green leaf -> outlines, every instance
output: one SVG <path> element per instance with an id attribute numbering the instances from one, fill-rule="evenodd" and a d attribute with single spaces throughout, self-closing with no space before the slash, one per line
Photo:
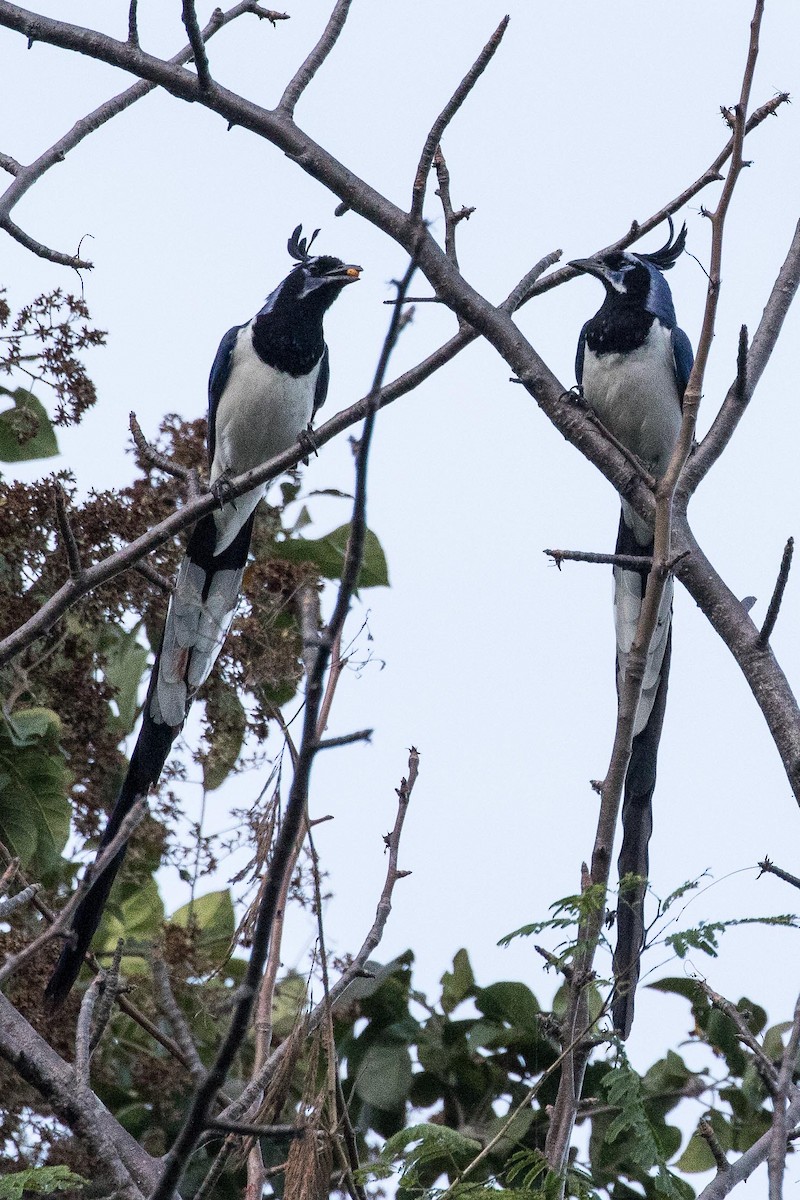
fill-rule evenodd
<path id="1" fill-rule="evenodd" d="M 716 1164 L 708 1143 L 695 1132 L 690 1139 L 684 1151 L 675 1164 L 677 1169 L 686 1173 L 699 1173 L 714 1169 Z"/>
<path id="2" fill-rule="evenodd" d="M 82 1190 L 83 1186 L 89 1184 L 89 1180 L 73 1172 L 67 1166 L 58 1165 L 54 1166 L 38 1167 L 0 1177 L 0 1200 L 22 1200 L 24 1193 L 41 1195 L 69 1189 Z"/>
<path id="3" fill-rule="evenodd" d="M 620 1110 L 608 1128 L 606 1136 L 610 1142 L 623 1136 L 626 1153 L 633 1163 L 644 1171 L 657 1168 L 655 1183 L 656 1191 L 675 1200 L 679 1200 L 681 1193 L 676 1179 L 666 1167 L 665 1152 L 657 1136 L 644 1104 L 641 1078 L 631 1067 L 624 1054 L 620 1054 L 615 1067 L 604 1076 L 602 1084 L 608 1094 L 609 1102 Z"/>
<path id="4" fill-rule="evenodd" d="M 119 939 L 123 939 L 126 943 L 135 942 L 149 943 L 158 934 L 164 919 L 163 906 L 155 879 L 150 878 L 142 884 L 130 885 L 123 884 L 117 887 L 116 894 L 112 892 L 112 902 L 106 907 L 100 927 L 93 944 L 95 952 L 99 955 L 111 955 L 115 950 Z M 122 971 L 127 974 L 144 974 L 147 970 L 146 960 L 137 956 L 124 956 L 122 962 Z"/>
<path id="5" fill-rule="evenodd" d="M 45 409 L 39 400 L 31 393 L 20 387 L 13 391 L 0 386 L 0 394 L 11 396 L 15 405 L 0 412 L 0 460 L 7 462 L 18 462 L 51 457 L 60 454 L 53 427 Z"/>
<path id="6" fill-rule="evenodd" d="M 356 1092 L 364 1102 L 385 1111 L 394 1111 L 403 1107 L 407 1098 L 411 1083 L 412 1071 L 411 1058 L 406 1045 L 377 1042 L 369 1047 L 362 1058 L 355 1082 Z"/>
<path id="7" fill-rule="evenodd" d="M 783 1036 L 792 1026 L 792 1022 L 786 1021 L 777 1024 L 769 1028 L 766 1032 L 763 1039 L 763 1048 L 766 1055 L 771 1059 L 776 1062 L 780 1060 L 784 1052 L 784 1048 Z"/>
<path id="8" fill-rule="evenodd" d="M 331 579 L 341 579 L 350 528 L 349 523 L 339 527 L 320 539 L 291 538 L 275 543 L 274 556 L 291 562 L 306 562 L 315 565 L 322 576 Z M 366 530 L 363 557 L 357 584 L 359 588 L 389 586 L 388 569 L 384 553 L 377 536 L 370 530 Z"/>
<path id="9" fill-rule="evenodd" d="M 538 1034 L 539 1028 L 538 1023 L 539 1005 L 533 993 L 526 985 L 520 982 L 507 981 L 493 984 L 476 992 L 475 1003 L 480 1012 L 490 1019 L 506 1021 L 512 1026 L 533 1034 Z"/>
<path id="10" fill-rule="evenodd" d="M 238 759 L 247 728 L 246 712 L 236 692 L 217 681 L 208 702 L 206 714 L 211 726 L 209 738 L 210 748 L 203 761 L 203 781 L 206 792 L 214 791 L 227 779 Z"/>
<path id="11" fill-rule="evenodd" d="M 472 994 L 475 984 L 475 980 L 467 951 L 463 948 L 458 950 L 454 958 L 452 972 L 445 972 L 441 979 L 442 988 L 441 1005 L 444 1012 L 449 1014 L 465 999 Z"/>
<path id="12" fill-rule="evenodd" d="M 14 854 L 19 856 L 23 865 L 46 877 L 59 868 L 63 849 L 68 839 L 71 809 L 68 797 L 70 777 L 58 744 L 62 727 L 57 714 L 47 709 L 35 708 L 14 713 L 13 718 L 0 720 L 0 838 Z"/>
<path id="13" fill-rule="evenodd" d="M 191 922 L 199 931 L 199 946 L 209 952 L 226 952 L 232 942 L 235 930 L 235 916 L 230 891 L 226 889 L 206 894 L 181 907 L 169 918 L 169 922 L 187 929 Z"/>
<path id="14" fill-rule="evenodd" d="M 98 649 L 105 659 L 104 676 L 114 690 L 121 736 L 130 733 L 135 725 L 138 712 L 138 690 L 148 661 L 148 650 L 137 641 L 141 622 L 128 632 L 114 624 L 106 624 L 98 644 Z"/>
<path id="15" fill-rule="evenodd" d="M 307 1003 L 308 990 L 306 979 L 296 972 L 289 972 L 277 985 L 272 1007 L 273 1030 L 276 1037 L 282 1040 L 288 1037 L 297 1024 L 298 1018 Z"/>
<path id="16" fill-rule="evenodd" d="M 481 1151 L 480 1143 L 447 1126 L 428 1124 L 419 1124 L 400 1130 L 388 1139 L 381 1152 L 377 1165 L 378 1171 L 383 1178 L 388 1174 L 384 1168 L 398 1162 L 402 1163 L 401 1184 L 403 1189 L 418 1189 L 420 1185 L 420 1172 L 425 1172 L 431 1183 L 441 1174 L 445 1172 L 451 1177 L 466 1166 Z"/>

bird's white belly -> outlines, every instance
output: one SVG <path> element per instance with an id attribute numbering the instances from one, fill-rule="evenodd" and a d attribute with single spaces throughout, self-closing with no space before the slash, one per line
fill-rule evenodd
<path id="1" fill-rule="evenodd" d="M 257 355 L 252 345 L 251 329 L 249 325 L 241 330 L 233 351 L 230 380 L 221 397 L 217 408 L 215 427 L 215 453 L 211 471 L 212 483 L 226 470 L 238 474 L 258 466 L 291 446 L 311 420 L 319 363 L 308 375 L 297 378 L 268 366 Z"/>
<path id="2" fill-rule="evenodd" d="M 297 378 L 268 366 L 257 355 L 252 345 L 251 324 L 240 331 L 234 350 L 230 379 L 217 406 L 215 425 L 215 450 L 210 475 L 212 484 L 225 472 L 240 474 L 264 463 L 294 444 L 311 419 L 317 378 L 320 368 L 319 362 L 308 375 Z M 265 484 L 224 505 L 214 516 L 217 532 L 215 553 L 220 554 L 230 545 L 265 493 Z"/>
<path id="3" fill-rule="evenodd" d="M 638 349 L 626 354 L 608 353 L 598 356 L 587 348 L 584 361 L 583 390 L 585 399 L 611 433 L 630 451 L 638 456 L 656 477 L 664 473 L 679 433 L 681 422 L 681 398 L 676 379 L 670 332 L 655 320 L 644 344 Z"/>

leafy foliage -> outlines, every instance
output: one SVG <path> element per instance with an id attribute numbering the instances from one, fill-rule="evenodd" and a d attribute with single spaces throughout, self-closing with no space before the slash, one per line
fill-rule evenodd
<path id="1" fill-rule="evenodd" d="M 22 1200 L 24 1194 L 31 1195 L 48 1195 L 60 1191 L 75 1190 L 82 1191 L 84 1185 L 89 1184 L 88 1180 L 63 1166 L 33 1168 L 20 1172 L 16 1172 L 0 1177 L 0 1200 Z"/>

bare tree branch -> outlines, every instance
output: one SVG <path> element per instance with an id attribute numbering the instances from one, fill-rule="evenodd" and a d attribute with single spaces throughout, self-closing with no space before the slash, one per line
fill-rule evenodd
<path id="1" fill-rule="evenodd" d="M 461 221 L 466 220 L 476 211 L 474 207 L 463 207 L 456 213 L 453 208 L 450 192 L 450 174 L 440 145 L 437 145 L 433 159 L 433 165 L 436 171 L 438 184 L 436 195 L 440 198 L 445 224 L 445 252 L 454 266 L 458 268 L 458 258 L 456 244 L 456 228 Z"/>
<path id="2" fill-rule="evenodd" d="M 5 920 L 17 909 L 24 906 L 34 898 L 39 888 L 38 884 L 31 884 L 24 888 L 18 893 L 12 897 L 7 897 L 0 901 L 0 920 Z"/>
<path id="3" fill-rule="evenodd" d="M 792 562 L 794 543 L 794 539 L 790 536 L 785 546 L 778 575 L 765 619 L 759 634 L 759 641 L 761 645 L 766 645 L 769 641 L 773 632 L 779 613 Z"/>
<path id="4" fill-rule="evenodd" d="M 798 221 L 789 250 L 770 294 L 747 356 L 744 387 L 741 381 L 742 372 L 740 368 L 708 432 L 685 469 L 680 494 L 691 495 L 728 445 L 751 398 L 775 347 L 789 309 L 800 284 L 800 221 Z"/>
<path id="5" fill-rule="evenodd" d="M 509 17 L 505 16 L 502 20 L 467 74 L 463 79 L 431 127 L 422 150 L 412 189 L 411 217 L 418 221 L 422 216 L 428 176 L 444 131 L 458 111 L 491 61 L 499 46 L 509 22 Z"/>
<path id="6" fill-rule="evenodd" d="M 160 954 L 154 952 L 151 956 L 152 971 L 158 1005 L 169 1023 L 176 1041 L 189 1065 L 190 1073 L 195 1083 L 205 1079 L 206 1071 L 196 1047 L 190 1029 L 173 993 L 166 964 Z"/>
<path id="7" fill-rule="evenodd" d="M 0 986 L 26 962 L 57 936 L 63 933 L 79 903 L 88 890 L 92 880 L 102 873 L 128 839 L 146 814 L 147 809 L 146 798 L 141 798 L 125 817 L 117 833 L 90 867 L 86 870 L 80 883 L 53 922 L 41 934 L 15 954 L 8 956 L 0 970 Z"/>
<path id="8" fill-rule="evenodd" d="M 800 878 L 793 875 L 776 866 L 767 857 L 759 863 L 760 873 L 770 873 L 775 875 L 779 878 L 797 888 L 800 889 Z"/>
<path id="9" fill-rule="evenodd" d="M 352 0 L 337 0 L 336 4 L 320 39 L 287 86 L 278 104 L 278 110 L 285 113 L 289 118 L 293 116 L 297 102 L 335 46 L 347 18 Z"/>
<path id="10" fill-rule="evenodd" d="M 70 521 L 67 506 L 67 498 L 61 483 L 56 481 L 53 486 L 53 491 L 56 515 L 60 538 L 67 557 L 71 580 L 80 581 L 83 574 L 83 568 L 77 543 Z"/>
<path id="11" fill-rule="evenodd" d="M 10 220 L 9 214 L 26 192 L 52 167 L 63 161 L 67 153 L 112 118 L 152 91 L 158 84 L 142 80 L 104 103 L 74 125 L 72 129 L 30 164 L 24 165 L 7 155 L 0 156 L 0 164 L 16 178 L 0 198 L 0 227 L 5 228 L 9 234 L 39 256 L 76 269 L 91 269 L 92 265 L 73 256 L 51 251 L 22 232 Z M 253 13 L 258 16 L 269 16 L 252 0 L 241 0 L 224 14 L 219 8 L 213 12 L 201 36 L 205 42 L 220 29 L 245 13 Z M 137 0 L 131 0 L 129 11 L 129 26 L 128 41 L 133 49 L 139 50 L 139 43 L 136 22 Z M 190 44 L 169 61 L 177 68 L 191 60 L 193 52 Z M 272 14 L 277 19 L 286 19 L 279 14 Z"/>
<path id="12" fill-rule="evenodd" d="M 397 789 L 398 805 L 393 829 L 385 840 L 388 853 L 387 869 L 383 888 L 377 904 L 374 921 L 359 950 L 337 981 L 329 987 L 330 1001 L 335 1011 L 337 1004 L 346 1002 L 348 989 L 352 982 L 363 975 L 365 965 L 380 942 L 391 911 L 394 888 L 397 882 L 409 873 L 398 868 L 399 847 L 409 802 L 418 773 L 419 753 L 413 746 L 409 754 L 408 774 Z M 264 1065 L 259 1075 L 251 1080 L 237 1099 L 220 1114 L 226 1119 L 238 1120 L 257 1102 L 286 1054 L 289 1042 L 285 1041 L 273 1053 Z M 309 1036 L 319 1027 L 328 1008 L 324 999 L 314 1007 L 308 1016 L 305 1027 Z"/>
<path id="13" fill-rule="evenodd" d="M 201 90 L 207 92 L 213 85 L 208 58 L 205 47 L 203 35 L 200 29 L 195 8 L 194 0 L 182 0 L 182 18 L 189 40 Z"/>
<path id="14" fill-rule="evenodd" d="M 150 1189 L 157 1180 L 160 1166 L 115 1119 L 89 1089 L 76 1087 L 74 1072 L 14 1008 L 5 995 L 0 992 L 0 1054 L 19 1075 L 46 1100 L 58 1117 L 86 1142 L 98 1162 L 104 1165 L 120 1195 L 130 1200 L 142 1200 L 142 1192 Z"/>
<path id="15" fill-rule="evenodd" d="M 59 265 L 70 267 L 80 270 L 89 270 L 93 269 L 93 264 L 87 260 L 83 260 L 76 255 L 71 255 L 51 249 L 26 233 L 6 215 L 0 212 L 0 228 L 4 229 L 11 237 L 26 249 L 39 257 Z"/>
<path id="16" fill-rule="evenodd" d="M 773 1117 L 771 1142 L 767 1158 L 769 1183 L 769 1200 L 782 1200 L 783 1192 L 783 1180 L 785 1172 L 789 1129 L 787 1104 L 791 1090 L 797 1097 L 797 1092 L 792 1083 L 796 1067 L 800 1042 L 800 997 L 797 998 L 789 1038 L 783 1054 L 775 1094 L 773 1098 Z"/>
<path id="17" fill-rule="evenodd" d="M 552 558 L 559 571 L 564 561 L 569 561 L 618 566 L 627 569 L 634 570 L 651 569 L 653 559 L 649 556 L 640 556 L 566 550 L 546 549 L 542 552 Z"/>

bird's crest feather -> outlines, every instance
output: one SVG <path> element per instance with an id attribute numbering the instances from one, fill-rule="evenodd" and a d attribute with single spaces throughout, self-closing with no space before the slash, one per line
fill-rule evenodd
<path id="1" fill-rule="evenodd" d="M 320 230 L 316 229 L 309 239 L 301 238 L 302 229 L 302 225 L 298 225 L 294 230 L 287 244 L 288 254 L 302 264 L 308 262 L 310 258 L 310 249 Z"/>
<path id="2" fill-rule="evenodd" d="M 685 222 L 678 234 L 674 238 L 674 225 L 671 217 L 668 217 L 669 229 L 669 238 L 663 247 L 657 251 L 651 253 L 635 255 L 640 259 L 655 266 L 659 271 L 670 270 L 685 248 L 687 233 L 687 227 Z"/>

